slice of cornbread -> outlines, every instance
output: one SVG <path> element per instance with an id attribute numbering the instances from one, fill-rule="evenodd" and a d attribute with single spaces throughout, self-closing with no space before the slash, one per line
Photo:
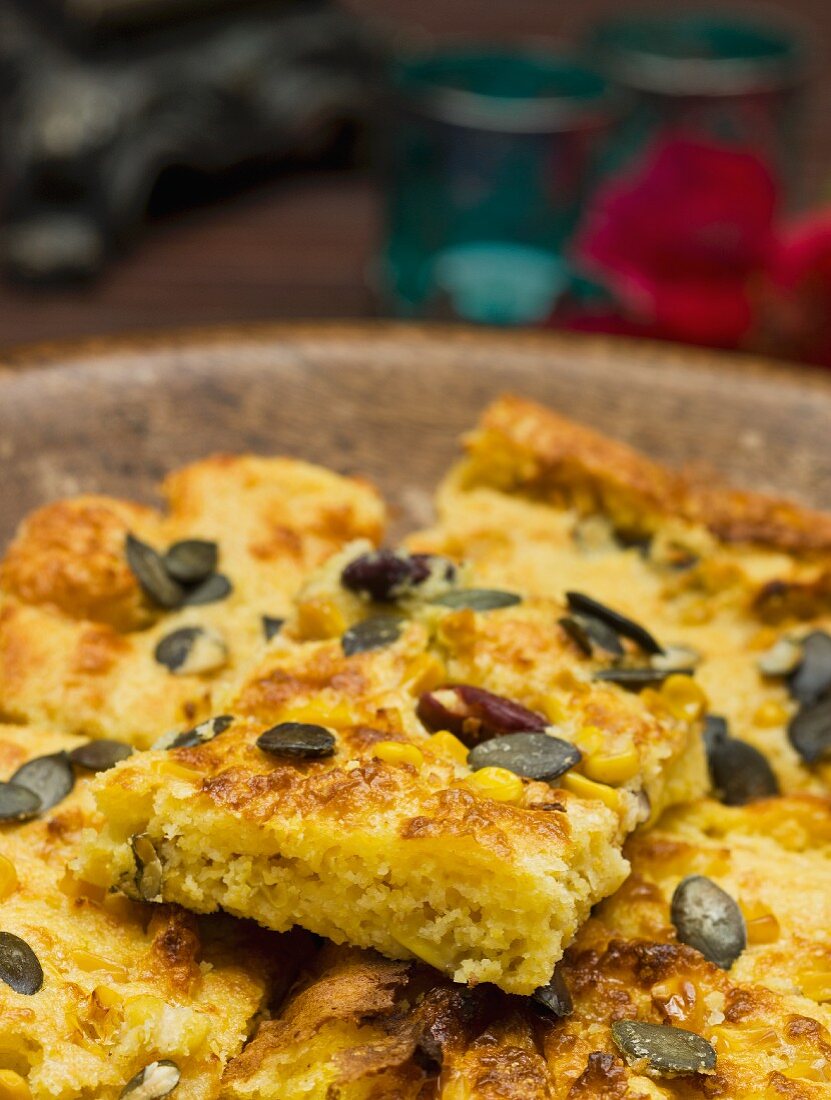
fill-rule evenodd
<path id="1" fill-rule="evenodd" d="M 18 721 L 40 722 L 72 733 L 121 739 L 146 747 L 165 731 L 209 715 L 216 686 L 233 678 L 262 644 L 264 636 L 289 609 L 291 596 L 308 573 L 351 538 L 379 539 L 385 514 L 377 494 L 368 485 L 292 459 L 216 456 L 169 475 L 163 486 L 168 513 L 102 497 L 83 497 L 46 506 L 25 520 L 0 566 L 0 715 Z M 177 586 L 162 576 L 161 602 L 142 585 L 126 550 L 130 534 L 161 553 L 185 539 L 212 544 L 218 559 L 207 578 L 214 591 L 198 594 L 198 583 L 178 585 L 179 593 L 198 602 L 177 606 Z"/>
<path id="2" fill-rule="evenodd" d="M 636 834 L 627 845 L 634 872 L 617 894 L 601 905 L 568 951 L 559 971 L 565 988 L 559 1003 L 569 1014 L 559 1018 L 535 1001 L 511 997 L 484 985 L 473 990 L 451 985 L 423 966 L 393 964 L 371 953 L 329 948 L 320 954 L 276 1018 L 268 1022 L 226 1071 L 222 1094 L 230 1100 L 323 1100 L 336 1094 L 340 1100 L 418 1100 L 426 1094 L 440 1100 L 635 1100 L 689 1100 L 693 1098 L 818 1100 L 831 1094 L 831 961 L 829 929 L 831 804 L 814 796 L 790 796 L 731 809 L 709 801 L 671 811 L 654 831 Z M 676 885 L 687 875 L 706 875 L 738 900 L 746 919 L 747 945 L 728 971 L 711 964 L 698 950 L 678 942 L 669 912 Z M 648 1058 L 627 1060 L 612 1035 L 612 1023 L 630 1020 L 685 1029 L 711 1045 L 714 1065 L 694 1073 L 657 1071 Z M 648 1037 L 652 1056 L 667 1056 L 666 1032 Z"/>
<path id="3" fill-rule="evenodd" d="M 325 569 L 331 583 L 312 582 L 299 597 L 297 615 L 224 708 L 234 721 L 206 743 L 141 754 L 99 778 L 94 795 L 107 825 L 87 839 L 82 873 L 98 884 L 136 891 L 136 836 L 150 842 L 164 870 L 157 895 L 198 911 L 224 909 L 281 931 L 295 923 L 337 941 L 377 949 L 390 957 L 420 957 L 461 982 L 492 982 L 512 992 L 529 993 L 545 981 L 594 903 L 617 888 L 627 871 L 619 849 L 624 837 L 654 806 L 696 796 L 705 786 L 698 708 L 674 710 L 656 692 L 649 704 L 615 685 L 592 683 L 592 662 L 577 653 L 556 619 L 561 605 L 543 599 L 482 612 L 427 602 L 401 606 L 401 616 L 383 618 L 384 634 L 369 638 L 379 619 L 365 616 L 335 639 L 301 642 L 291 638 L 309 625 L 309 602 L 342 625 L 349 620 L 351 595 L 341 601 L 333 580 L 349 553 Z M 445 731 L 423 726 L 425 698 L 447 699 L 446 683 L 510 692 L 510 700 L 487 696 L 497 727 L 507 703 L 543 738 L 555 732 L 567 753 L 582 737 L 587 755 L 550 783 L 526 780 L 498 766 L 470 772 L 465 745 Z M 286 722 L 313 723 L 332 743 L 332 756 L 301 759 L 258 748 L 259 735 Z"/>
<path id="4" fill-rule="evenodd" d="M 686 646 L 701 658 L 696 677 L 709 697 L 712 711 L 729 719 L 733 734 L 755 745 L 769 759 L 784 790 L 825 790 L 831 778 L 831 719 L 826 724 L 825 751 L 812 761 L 797 751 L 787 731 L 799 708 L 783 675 L 762 675 L 758 666 L 766 651 L 784 635 L 798 641 L 813 630 L 831 631 L 831 518 L 791 503 L 720 486 L 716 479 L 671 472 L 629 448 L 529 402 L 508 396 L 491 405 L 466 441 L 467 455 L 446 479 L 438 494 L 439 525 L 408 540 L 412 549 L 468 558 L 486 583 L 522 584 L 527 591 L 558 596 L 569 590 L 584 593 L 644 624 L 666 647 Z"/>
<path id="5" fill-rule="evenodd" d="M 156 1088 L 136 1095 L 162 1096 L 160 1081 L 176 1085 L 175 1096 L 203 1100 L 217 1096 L 225 1062 L 240 1050 L 270 993 L 279 995 L 291 979 L 302 944 L 223 917 L 197 918 L 173 905 L 148 906 L 69 877 L 66 864 L 76 856 L 80 834 L 97 820 L 89 793 L 89 773 L 75 767 L 74 787 L 57 805 L 29 821 L 0 823 L 0 1096 L 14 1100 L 116 1100 L 134 1076 L 158 1061 L 175 1063 L 147 1071 Z M 8 780 L 22 764 L 37 757 L 68 753 L 86 744 L 82 739 L 39 729 L 0 725 L 0 779 Z M 10 936 L 17 937 L 34 953 L 15 970 L 10 952 Z M 55 774 L 71 780 L 72 770 L 62 754 L 54 764 Z M 0 784 L 0 810 L 8 812 L 9 787 Z"/>

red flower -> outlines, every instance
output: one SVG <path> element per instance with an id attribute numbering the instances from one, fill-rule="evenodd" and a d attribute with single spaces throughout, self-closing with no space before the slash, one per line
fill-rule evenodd
<path id="1" fill-rule="evenodd" d="M 641 332 L 646 329 L 650 335 L 704 344 L 735 347 L 751 328 L 751 305 L 748 292 L 750 277 L 766 264 L 772 245 L 777 193 L 771 173 L 755 154 L 678 137 L 653 148 L 638 174 L 617 179 L 601 188 L 593 199 L 575 238 L 576 261 L 613 291 L 624 312 Z"/>
<path id="2" fill-rule="evenodd" d="M 760 347 L 769 352 L 831 367 L 831 207 L 821 212 L 809 215 L 783 229 L 772 255 L 768 273 L 769 277 L 759 304 L 757 342 Z"/>

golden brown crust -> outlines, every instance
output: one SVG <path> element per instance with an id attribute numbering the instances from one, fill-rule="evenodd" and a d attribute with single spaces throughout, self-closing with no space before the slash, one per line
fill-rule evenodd
<path id="1" fill-rule="evenodd" d="M 831 552 L 831 517 L 780 499 L 703 482 L 700 478 L 670 471 L 626 445 L 592 431 L 530 401 L 506 395 L 487 408 L 477 430 L 468 438 L 468 451 L 472 464 L 466 473 L 476 483 L 487 483 L 488 474 L 498 479 L 498 487 L 527 492 L 536 496 L 572 499 L 589 498 L 589 507 L 606 507 L 624 524 L 652 526 L 657 519 L 672 516 L 703 525 L 724 542 L 760 544 L 797 554 Z"/>
<path id="2" fill-rule="evenodd" d="M 127 533 L 151 530 L 155 535 L 159 517 L 149 509 L 103 497 L 88 496 L 54 503 L 41 508 L 25 520 L 0 565 L 0 587 L 24 602 L 59 611 L 74 619 L 98 621 L 123 632 L 140 628 L 152 620 L 152 613 L 125 558 L 124 545 Z"/>

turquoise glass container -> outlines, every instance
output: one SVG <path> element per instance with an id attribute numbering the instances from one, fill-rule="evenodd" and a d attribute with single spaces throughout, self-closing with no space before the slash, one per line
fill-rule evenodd
<path id="1" fill-rule="evenodd" d="M 383 293 L 391 312 L 403 317 L 452 319 L 495 324 L 534 324 L 547 318 L 571 281 L 563 251 L 578 217 L 608 131 L 619 110 L 620 97 L 601 76 L 565 56 L 491 50 L 437 53 L 400 60 L 394 70 L 387 136 L 387 234 L 379 271 Z"/>
<path id="2" fill-rule="evenodd" d="M 631 107 L 608 148 L 605 170 L 609 175 L 624 168 L 646 147 L 679 137 L 751 152 L 766 163 L 785 198 L 799 190 L 802 181 L 795 177 L 801 134 L 802 90 L 813 69 L 813 58 L 802 27 L 764 7 L 751 17 L 746 6 L 742 12 L 651 14 L 631 14 L 599 24 L 585 42 L 585 55 L 608 79 L 627 91 Z"/>

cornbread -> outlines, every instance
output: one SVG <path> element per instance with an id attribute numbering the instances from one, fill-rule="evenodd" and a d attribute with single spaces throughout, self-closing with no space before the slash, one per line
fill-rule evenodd
<path id="1" fill-rule="evenodd" d="M 151 907 L 105 891 L 69 876 L 66 865 L 75 857 L 81 832 L 96 823 L 87 773 L 77 768 L 74 788 L 56 807 L 25 823 L 0 823 L 0 932 L 21 938 L 37 958 L 43 982 L 35 992 L 20 992 L 0 980 L 0 1096 L 17 1100 L 108 1100 L 119 1097 L 128 1081 L 153 1062 L 172 1060 L 180 1077 L 175 1096 L 203 1100 L 217 1096 L 223 1067 L 240 1049 L 270 993 L 279 995 L 291 979 L 300 944 L 223 917 L 198 918 L 170 904 Z M 70 752 L 85 744 L 81 739 L 40 729 L 0 725 L 0 778 L 7 779 L 26 761 L 43 755 Z M 5 940 L 0 952 L 0 971 L 5 969 Z"/>
<path id="2" fill-rule="evenodd" d="M 733 734 L 758 748 L 768 758 L 784 790 L 826 790 L 831 774 L 829 762 L 802 759 L 786 733 L 799 708 L 782 676 L 763 675 L 758 666 L 766 651 L 781 637 L 800 639 L 812 631 L 831 629 L 831 518 L 787 502 L 720 486 L 715 478 L 672 473 L 629 448 L 520 398 L 504 397 L 491 406 L 466 441 L 467 455 L 447 477 L 438 494 L 439 525 L 408 540 L 411 549 L 467 558 L 485 583 L 522 584 L 528 591 L 560 597 L 570 590 L 588 594 L 649 628 L 669 648 L 682 646 L 700 657 L 695 677 L 709 699 L 711 711 L 728 718 Z"/>
<path id="3" fill-rule="evenodd" d="M 635 834 L 626 847 L 634 872 L 617 894 L 601 905 L 569 949 L 560 970 L 573 1010 L 560 1020 L 533 1001 L 514 999 L 484 985 L 471 990 L 451 985 L 423 966 L 395 964 L 364 951 L 324 948 L 276 1018 L 262 1025 L 255 1038 L 225 1072 L 224 1093 L 230 1100 L 320 1100 L 335 1095 L 344 1100 L 384 1097 L 415 1100 L 427 1094 L 441 1100 L 571 1100 L 718 1097 L 734 1100 L 786 1097 L 790 1100 L 818 1100 L 831 1092 L 831 1002 L 829 938 L 831 803 L 806 794 L 772 799 L 735 809 L 707 801 L 670 811 L 653 831 Z M 737 897 L 747 921 L 747 947 L 728 972 L 706 961 L 698 951 L 677 942 L 670 919 L 670 898 L 680 879 L 691 874 L 705 874 Z M 642 1061 L 630 1066 L 611 1034 L 611 1022 L 629 1020 L 683 1028 L 706 1042 L 716 1054 L 712 1071 L 674 1076 L 657 1073 Z"/>
<path id="4" fill-rule="evenodd" d="M 291 597 L 305 576 L 350 538 L 379 539 L 385 515 L 377 494 L 368 485 L 292 459 L 219 456 L 196 463 L 167 477 L 163 487 L 168 513 L 102 497 L 89 496 L 48 505 L 26 519 L 0 567 L 0 717 L 43 724 L 72 733 L 126 740 L 145 748 L 164 732 L 210 715 L 216 686 L 233 678 L 263 643 L 267 620 L 278 621 L 289 609 Z M 160 553 L 187 538 L 212 545 L 218 557 L 212 600 L 167 609 L 148 596 L 128 558 L 130 537 Z M 164 643 L 171 637 L 188 644 L 174 652 L 181 665 L 164 664 Z"/>
<path id="5" fill-rule="evenodd" d="M 350 601 L 337 594 L 334 580 L 365 546 L 339 554 L 299 595 L 297 612 L 260 662 L 222 707 L 235 721 L 203 745 L 145 753 L 99 778 L 94 794 L 107 826 L 87 840 L 82 873 L 100 885 L 133 890 L 137 871 L 134 837 L 149 839 L 163 868 L 160 896 L 200 912 L 222 908 L 280 931 L 295 923 L 324 936 L 400 958 L 417 956 L 463 982 L 489 982 L 525 995 L 547 981 L 558 958 L 595 902 L 615 890 L 627 873 L 619 848 L 626 833 L 662 804 L 693 797 L 705 788 L 700 714 L 672 714 L 656 695 L 652 709 L 617 685 L 592 683 L 590 661 L 576 653 L 557 622 L 558 603 L 534 599 L 486 613 L 409 600 L 401 617 L 386 616 L 381 634 L 372 627 L 372 648 L 352 652 L 361 627 L 378 622 L 371 614 L 350 625 Z M 499 712 L 518 706 L 520 719 L 566 741 L 586 740 L 586 761 L 625 756 L 630 768 L 592 779 L 576 770 L 548 783 L 522 779 L 504 768 L 468 769 L 464 746 L 446 730 L 425 729 L 420 719 L 426 697 L 442 699 L 441 684 L 486 685 L 485 699 Z M 263 751 L 256 743 L 280 735 L 284 723 L 310 724 L 320 732 L 313 752 L 333 751 L 331 756 L 304 760 Z M 307 625 L 309 600 L 335 608 L 341 638 L 296 641 Z"/>

